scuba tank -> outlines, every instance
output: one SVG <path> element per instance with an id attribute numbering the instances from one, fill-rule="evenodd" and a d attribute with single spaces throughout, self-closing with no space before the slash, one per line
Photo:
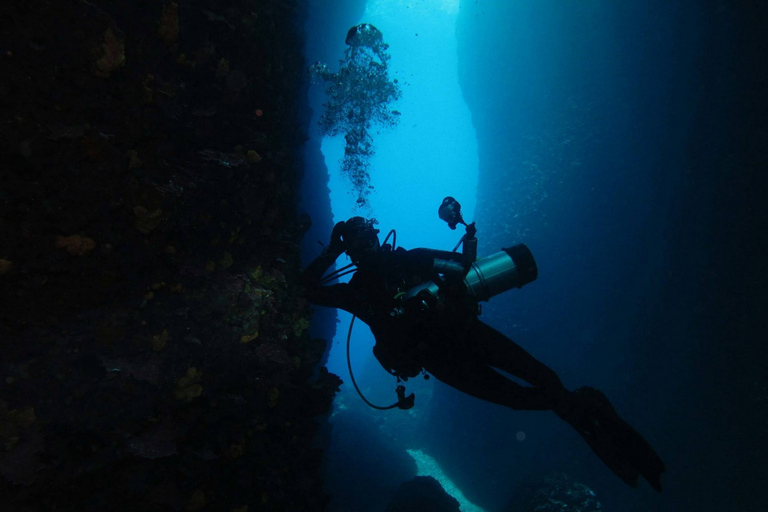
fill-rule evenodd
<path id="1" fill-rule="evenodd" d="M 459 202 L 451 196 L 444 198 L 438 210 L 438 216 L 454 230 L 459 223 L 466 227 L 466 233 L 454 249 L 455 252 L 462 243 L 465 262 L 471 262 L 468 269 L 457 261 L 436 260 L 434 265 L 437 272 L 450 271 L 454 274 L 462 272 L 465 274 L 464 283 L 469 296 L 477 302 L 487 301 L 492 297 L 513 288 L 519 288 L 535 280 L 538 274 L 536 263 L 530 250 L 523 243 L 502 250 L 485 258 L 477 259 L 477 243 L 475 223 L 467 224 L 463 219 Z M 441 284 L 437 279 L 417 285 L 409 289 L 401 296 L 403 307 L 397 309 L 396 314 L 401 314 L 409 310 L 414 310 L 424 312 L 430 310 L 441 299 L 440 290 Z"/>
<path id="2" fill-rule="evenodd" d="M 538 274 L 537 267 L 533 255 L 526 245 L 519 244 L 512 247 L 504 249 L 488 257 L 476 261 L 472 264 L 464 282 L 470 294 L 478 301 L 487 301 L 492 297 L 513 288 L 519 288 L 535 280 Z"/>
<path id="3" fill-rule="evenodd" d="M 477 302 L 490 300 L 490 298 L 513 288 L 519 288 L 535 280 L 538 274 L 536 263 L 530 250 L 523 244 L 518 244 L 473 262 L 466 275 L 464 281 L 468 294 Z M 440 299 L 440 286 L 436 281 L 432 280 L 417 285 L 407 290 L 403 297 L 403 302 L 409 305 L 405 309 L 415 308 L 423 311 L 431 309 L 433 304 Z"/>

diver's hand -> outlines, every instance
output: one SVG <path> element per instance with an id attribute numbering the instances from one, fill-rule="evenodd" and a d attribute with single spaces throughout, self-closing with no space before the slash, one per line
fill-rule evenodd
<path id="1" fill-rule="evenodd" d="M 345 223 L 344 221 L 340 221 L 333 228 L 329 245 L 327 249 L 331 252 L 338 255 L 345 252 L 346 248 L 344 243 L 342 240 L 342 233 L 344 229 Z"/>
<path id="2" fill-rule="evenodd" d="M 475 237 L 477 230 L 475 224 L 475 222 L 470 223 L 472 224 L 467 225 L 466 229 L 466 233 L 468 238 L 475 238 Z"/>

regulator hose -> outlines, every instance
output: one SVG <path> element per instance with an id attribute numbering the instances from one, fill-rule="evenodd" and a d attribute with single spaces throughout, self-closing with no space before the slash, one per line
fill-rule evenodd
<path id="1" fill-rule="evenodd" d="M 379 406 L 372 403 L 363 395 L 357 384 L 353 374 L 350 355 L 350 344 L 352 330 L 356 316 L 353 314 L 350 324 L 347 337 L 346 350 L 348 368 L 351 380 L 356 391 L 362 400 L 369 406 L 378 410 L 388 410 L 397 407 L 406 409 L 412 407 L 413 403 L 413 393 L 407 397 L 404 396 L 404 386 L 400 385 L 397 386 L 398 401 L 388 406 Z"/>

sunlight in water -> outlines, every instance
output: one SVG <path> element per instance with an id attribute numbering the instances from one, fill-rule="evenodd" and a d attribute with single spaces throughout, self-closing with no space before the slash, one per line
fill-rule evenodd
<path id="1" fill-rule="evenodd" d="M 458 237 L 437 218 L 436 211 L 445 196 L 454 196 L 461 202 L 465 219 L 473 221 L 478 171 L 477 140 L 470 114 L 459 85 L 456 28 L 457 12 L 449 13 L 452 2 L 434 0 L 400 1 L 370 0 L 360 21 L 370 23 L 383 32 L 384 41 L 390 45 L 389 74 L 402 88 L 402 98 L 391 106 L 401 113 L 399 125 L 390 129 L 377 129 L 372 133 L 375 150 L 370 169 L 373 191 L 370 197 L 371 211 L 359 212 L 355 210 L 347 178 L 340 175 L 337 162 L 343 157 L 343 137 L 324 137 L 322 150 L 330 168 L 333 211 L 337 220 L 344 220 L 355 214 L 374 216 L 380 221 L 382 230 L 398 229 L 398 239 L 407 247 L 422 246 L 451 250 Z"/>
<path id="2" fill-rule="evenodd" d="M 452 15 L 458 12 L 460 0 L 369 0 L 367 4 L 366 9 L 369 14 L 376 15 L 386 12 L 396 12 L 397 10 L 408 9 L 415 15 L 429 15 L 439 11 Z"/>
<path id="3" fill-rule="evenodd" d="M 408 454 L 413 458 L 417 465 L 417 476 L 431 476 L 440 483 L 444 490 L 458 501 L 462 512 L 486 512 L 482 508 L 470 502 L 443 471 L 438 462 L 433 458 L 420 450 L 407 450 Z"/>

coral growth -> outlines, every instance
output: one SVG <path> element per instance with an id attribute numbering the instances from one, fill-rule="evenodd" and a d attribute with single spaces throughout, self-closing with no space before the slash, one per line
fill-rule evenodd
<path id="1" fill-rule="evenodd" d="M 105 78 L 110 77 L 113 72 L 123 66 L 126 61 L 124 43 L 115 34 L 111 27 L 104 32 L 104 41 L 102 45 L 102 54 L 96 63 L 96 75 Z"/>
<path id="2" fill-rule="evenodd" d="M 13 266 L 13 262 L 10 260 L 5 258 L 1 258 L 3 259 L 0 259 L 0 275 L 9 273 L 12 270 Z"/>
<path id="3" fill-rule="evenodd" d="M 160 223 L 162 219 L 162 210 L 158 209 L 151 212 L 146 208 L 140 205 L 133 208 L 135 219 L 134 224 L 137 230 L 144 234 L 148 234 L 154 230 Z"/>
<path id="4" fill-rule="evenodd" d="M 202 386 L 199 383 L 202 373 L 194 367 L 189 367 L 185 375 L 177 380 L 177 387 L 174 394 L 177 399 L 187 402 L 190 402 L 201 395 L 203 390 Z"/>
<path id="5" fill-rule="evenodd" d="M 171 2 L 163 6 L 158 33 L 158 37 L 166 43 L 172 43 L 177 41 L 179 33 L 179 25 L 178 4 L 174 2 Z"/>
<path id="6" fill-rule="evenodd" d="M 91 253 L 96 245 L 93 239 L 79 235 L 73 235 L 71 236 L 57 236 L 56 241 L 56 247 L 61 248 L 65 248 L 69 254 L 79 256 L 85 256 Z"/>
<path id="7" fill-rule="evenodd" d="M 526 512 L 530 510 L 545 512 L 559 512 L 565 510 L 576 512 L 598 512 L 602 510 L 601 504 L 592 490 L 582 483 L 573 480 L 563 473 L 554 473 L 541 478 L 529 480 L 522 485 L 517 491 L 508 510 L 510 512 Z"/>

